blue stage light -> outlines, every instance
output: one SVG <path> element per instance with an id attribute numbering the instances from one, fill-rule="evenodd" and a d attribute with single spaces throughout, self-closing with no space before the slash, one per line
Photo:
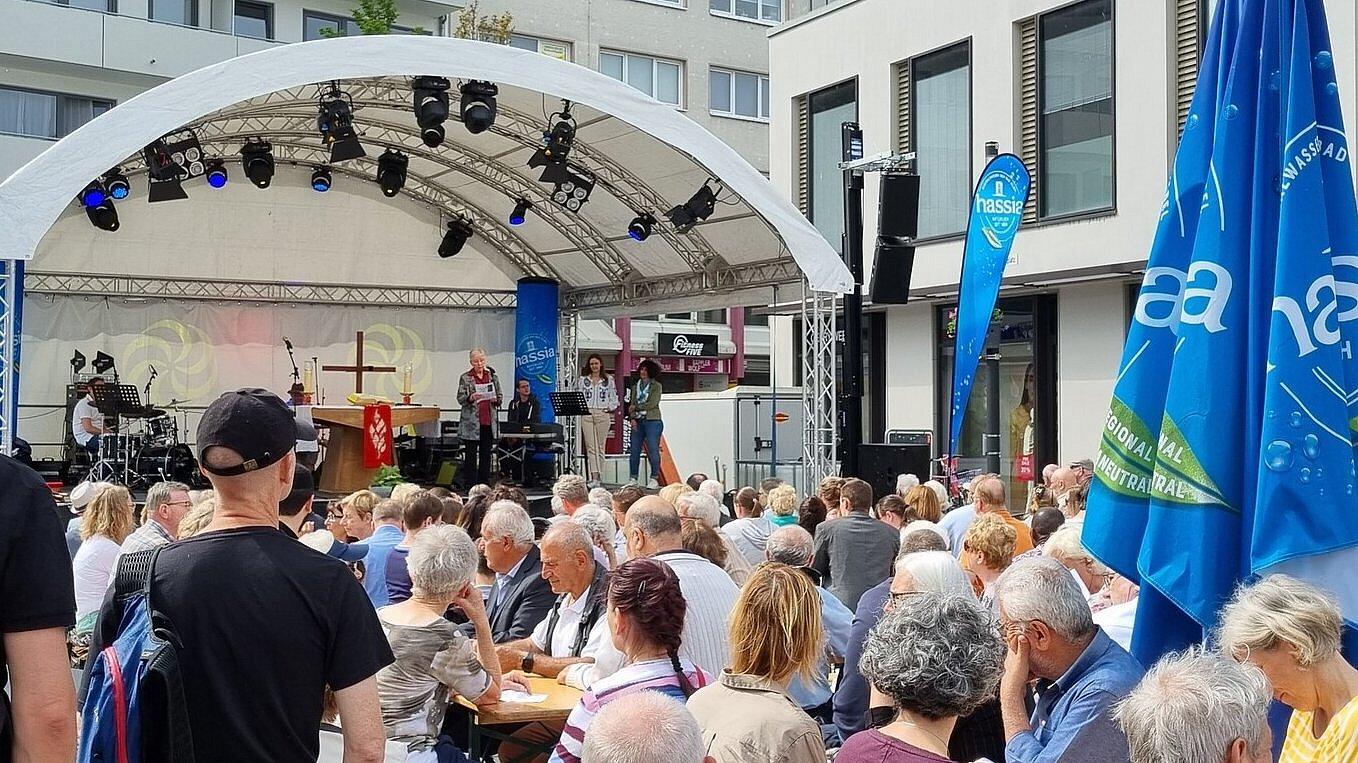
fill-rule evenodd
<path id="1" fill-rule="evenodd" d="M 320 167 L 313 171 L 311 178 L 311 184 L 313 189 L 319 192 L 325 192 L 330 189 L 332 182 L 331 172 L 328 167 Z"/>
<path id="2" fill-rule="evenodd" d="M 206 175 L 208 184 L 212 187 L 218 189 L 222 188 L 228 184 L 228 174 L 223 162 L 220 160 L 214 160 L 208 164 Z"/>
<path id="3" fill-rule="evenodd" d="M 532 206 L 531 202 L 525 199 L 519 199 L 512 211 L 509 217 L 510 224 L 516 226 L 521 225 L 525 222 L 527 210 Z"/>
<path id="4" fill-rule="evenodd" d="M 94 208 L 102 205 L 107 200 L 108 196 L 103 185 L 100 181 L 96 180 L 91 182 L 86 188 L 82 190 L 78 197 L 82 205 L 88 208 Z"/>

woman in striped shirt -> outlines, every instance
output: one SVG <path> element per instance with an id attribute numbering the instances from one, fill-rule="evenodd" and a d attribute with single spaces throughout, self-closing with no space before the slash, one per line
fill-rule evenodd
<path id="1" fill-rule="evenodd" d="M 677 576 L 665 563 L 649 558 L 638 558 L 624 563 L 612 571 L 608 589 L 607 616 L 614 646 L 625 656 L 626 664 L 619 671 L 594 683 L 571 712 L 551 759 L 555 763 L 578 763 L 589 724 L 601 707 L 618 698 L 646 690 L 656 691 L 684 702 L 693 692 L 709 683 L 712 678 L 688 660 L 678 656 L 686 606 Z"/>
<path id="2" fill-rule="evenodd" d="M 1331 594 L 1287 575 L 1272 574 L 1251 585 L 1242 586 L 1223 609 L 1218 641 L 1225 652 L 1259 667 L 1271 683 L 1275 698 L 1293 709 L 1278 763 L 1358 763 L 1358 671 L 1339 653 L 1343 623 L 1339 605 Z"/>

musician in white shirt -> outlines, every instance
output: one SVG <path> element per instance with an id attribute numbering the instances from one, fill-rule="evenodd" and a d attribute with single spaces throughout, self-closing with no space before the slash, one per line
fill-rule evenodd
<path id="1" fill-rule="evenodd" d="M 603 361 L 599 355 L 593 353 L 588 357 L 577 386 L 578 390 L 584 393 L 589 414 L 581 418 L 582 437 L 585 449 L 590 488 L 600 486 L 604 458 L 605 446 L 613 419 L 613 413 L 619 406 L 618 393 L 612 376 L 604 372 Z"/>
<path id="2" fill-rule="evenodd" d="M 105 426 L 104 416 L 94 405 L 94 389 L 103 387 L 104 382 L 102 378 L 96 376 L 86 381 L 84 387 L 86 395 L 77 402 L 73 410 L 72 419 L 72 434 L 76 442 L 92 454 L 97 456 L 99 452 L 101 436 L 109 431 Z"/>

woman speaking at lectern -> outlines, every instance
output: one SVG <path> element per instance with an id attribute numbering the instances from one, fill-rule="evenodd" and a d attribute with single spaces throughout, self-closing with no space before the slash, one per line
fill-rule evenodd
<path id="1" fill-rule="evenodd" d="M 503 395 L 499 380 L 494 370 L 488 367 L 485 349 L 476 348 L 470 351 L 471 368 L 460 376 L 456 399 L 461 407 L 458 434 L 464 449 L 463 465 L 459 476 L 466 487 L 482 482 L 489 485 L 493 443 L 498 437 L 498 413 Z"/>

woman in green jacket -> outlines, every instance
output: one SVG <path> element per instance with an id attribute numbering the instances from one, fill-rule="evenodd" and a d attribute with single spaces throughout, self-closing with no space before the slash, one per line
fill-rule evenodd
<path id="1" fill-rule="evenodd" d="M 660 440 L 663 429 L 659 404 L 664 390 L 658 379 L 660 370 L 657 364 L 650 360 L 644 360 L 638 366 L 635 380 L 627 394 L 627 414 L 633 425 L 630 453 L 630 480 L 635 483 L 638 479 L 642 446 L 645 445 L 651 476 L 648 488 L 658 488 L 661 469 Z"/>

